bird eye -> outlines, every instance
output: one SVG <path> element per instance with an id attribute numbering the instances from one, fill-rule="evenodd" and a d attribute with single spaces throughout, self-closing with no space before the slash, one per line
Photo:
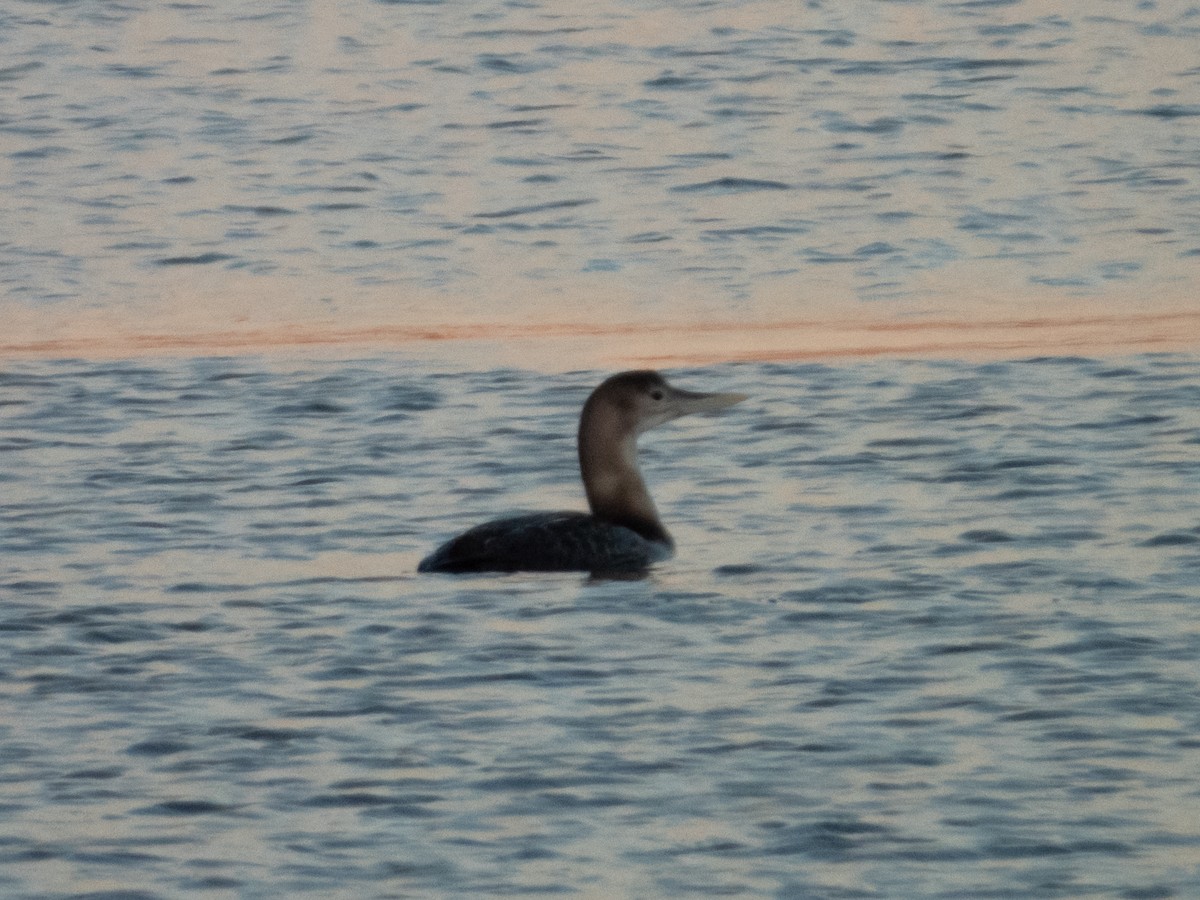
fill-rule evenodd
<path id="1" fill-rule="evenodd" d="M 663 398 L 663 392 L 659 390 L 653 390 L 651 394 L 652 399 L 656 401 L 661 401 Z"/>

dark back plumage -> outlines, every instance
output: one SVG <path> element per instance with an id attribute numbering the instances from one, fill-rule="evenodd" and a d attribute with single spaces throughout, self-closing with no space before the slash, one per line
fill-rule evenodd
<path id="1" fill-rule="evenodd" d="M 641 571 L 671 555 L 671 544 L 646 539 L 630 529 L 598 520 L 593 516 L 579 512 L 544 512 L 508 517 L 483 523 L 448 541 L 420 563 L 419 571 L 459 573 L 493 571 L 588 571 L 597 573 Z"/>

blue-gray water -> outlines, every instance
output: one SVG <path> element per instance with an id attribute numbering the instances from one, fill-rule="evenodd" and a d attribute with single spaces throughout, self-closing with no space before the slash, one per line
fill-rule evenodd
<path id="1" fill-rule="evenodd" d="M 439 372 L 395 357 L 320 363 L 235 358 L 103 363 L 35 362 L 7 365 L 0 376 L 0 889 L 5 898 L 573 896 L 918 897 L 1197 897 L 1200 884 L 1200 357 L 1174 356 L 966 363 L 723 366 L 672 373 L 680 386 L 745 391 L 752 399 L 721 414 L 678 421 L 643 438 L 643 467 L 680 552 L 645 580 L 592 582 L 574 575 L 452 578 L 414 575 L 417 559 L 448 534 L 513 508 L 579 505 L 571 431 L 582 399 L 603 373 Z"/>

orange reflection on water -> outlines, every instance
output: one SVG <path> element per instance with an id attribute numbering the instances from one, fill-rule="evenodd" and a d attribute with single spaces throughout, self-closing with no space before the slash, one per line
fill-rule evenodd
<path id="1" fill-rule="evenodd" d="M 463 367 L 514 363 L 545 369 L 567 369 L 587 366 L 701 364 L 730 361 L 783 361 L 838 358 L 887 357 L 1004 358 L 1049 355 L 1102 355 L 1200 349 L 1200 309 L 1153 312 L 1027 316 L 981 320 L 956 319 L 945 316 L 888 318 L 863 315 L 806 319 L 608 322 L 570 320 L 521 322 L 468 321 L 412 325 L 385 323 L 339 326 L 335 322 L 246 323 L 243 327 L 203 330 L 57 329 L 54 335 L 0 338 L 0 358 L 108 358 L 217 355 L 255 353 L 402 351 L 426 358 L 437 357 Z"/>

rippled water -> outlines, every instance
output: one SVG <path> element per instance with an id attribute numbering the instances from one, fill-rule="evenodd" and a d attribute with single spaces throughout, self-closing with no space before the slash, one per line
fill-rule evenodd
<path id="1" fill-rule="evenodd" d="M 501 510 L 579 505 L 571 432 L 582 399 L 602 373 L 437 372 L 396 357 L 319 364 L 238 358 L 132 363 L 37 362 L 6 366 L 0 379 L 0 894 L 16 898 L 356 897 L 535 895 L 861 897 L 1191 897 L 1200 893 L 1200 358 L 1158 355 L 1110 361 L 1062 358 L 989 364 L 740 365 L 673 373 L 681 386 L 746 391 L 753 399 L 719 415 L 682 420 L 643 438 L 644 469 L 680 552 L 643 581 L 592 581 L 572 575 L 477 577 L 416 576 L 416 560 L 443 537 Z"/>
<path id="2" fill-rule="evenodd" d="M 619 359 L 795 358 L 810 320 L 878 312 L 850 346 L 1027 353 L 1034 325 L 1055 355 L 1080 347 L 1189 345 L 1200 253 L 1200 14 L 1188 4 L 1018 1 L 874 3 L 610 0 L 573 7 L 543 2 L 177 3 L 92 1 L 7 4 L 0 17 L 0 354 L 117 355 L 183 348 L 363 341 L 364 334 L 499 337 L 522 367 L 502 370 L 466 349 L 434 363 L 411 353 L 321 362 L 289 357 L 0 363 L 0 894 L 6 898 L 578 896 L 981 897 L 1191 897 L 1200 895 L 1200 358 L 1194 354 L 994 362 L 731 365 L 677 372 L 681 386 L 745 391 L 755 399 L 719 416 L 680 421 L 643 441 L 646 472 L 680 553 L 643 581 L 592 581 L 574 576 L 417 577 L 416 561 L 443 538 L 500 511 L 580 505 L 572 437 L 579 405 L 603 372 L 531 373 Z M 559 339 L 549 366 L 530 335 Z M 911 331 L 914 313 L 935 315 L 939 330 Z M 839 348 L 830 331 L 802 350 Z"/>
<path id="3" fill-rule="evenodd" d="M 437 2 L 170 4 L 100 1 L 13 4 L 0 13 L 0 183 L 6 208 L 0 232 L 0 281 L 12 340 L 101 329 L 228 328 L 330 317 L 339 322 L 525 321 L 539 315 L 593 321 L 799 315 L 834 304 L 885 301 L 883 309 L 931 307 L 970 318 L 1015 306 L 1043 312 L 1077 296 L 1125 313 L 1193 297 L 1200 261 L 1200 186 L 1195 149 L 1200 138 L 1200 15 L 1188 3 L 978 2 L 835 3 L 608 0 L 570 8 L 551 3 Z"/>

